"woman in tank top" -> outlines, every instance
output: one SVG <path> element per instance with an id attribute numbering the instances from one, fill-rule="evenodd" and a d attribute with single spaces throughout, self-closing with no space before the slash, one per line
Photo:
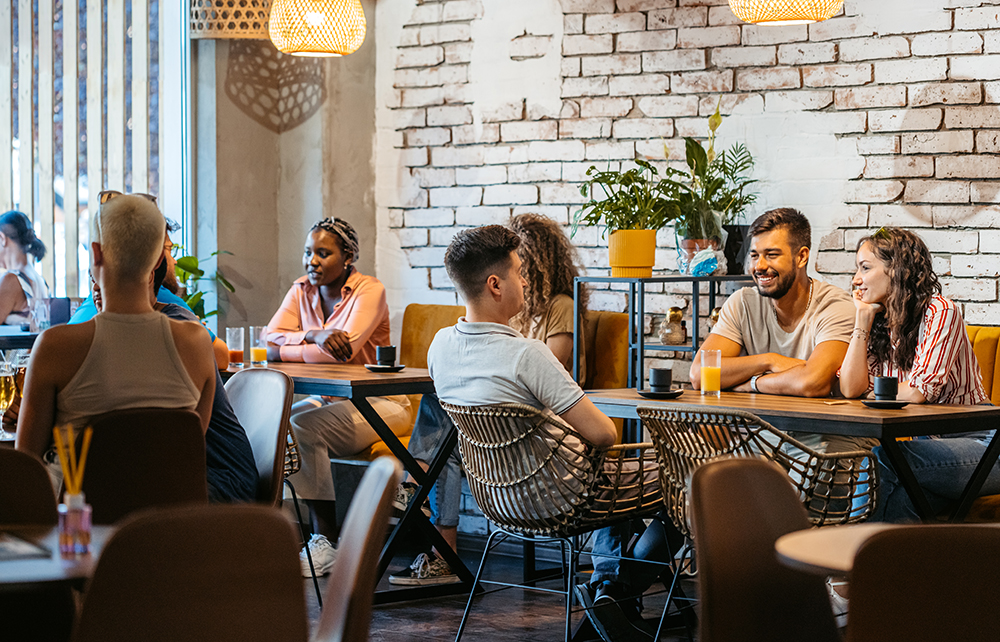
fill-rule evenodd
<path id="1" fill-rule="evenodd" d="M 41 260 L 47 251 L 42 241 L 36 237 L 30 221 L 23 213 L 16 211 L 9 211 L 0 216 L 0 268 L 7 271 L 0 279 L 0 317 L 5 325 L 18 325 L 29 321 L 35 299 L 44 299 L 48 297 L 48 288 L 44 280 L 35 270 L 32 263 Z"/>

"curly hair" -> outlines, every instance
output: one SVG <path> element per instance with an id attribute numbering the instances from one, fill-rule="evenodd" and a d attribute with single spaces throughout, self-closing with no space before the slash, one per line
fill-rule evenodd
<path id="1" fill-rule="evenodd" d="M 858 242 L 857 250 L 866 244 L 879 260 L 883 262 L 890 282 L 888 294 L 880 312 L 875 317 L 870 334 L 868 353 L 880 363 L 892 362 L 900 371 L 905 372 L 911 368 L 915 357 L 916 346 L 920 338 L 918 330 L 931 297 L 941 292 L 941 285 L 932 265 L 932 259 L 928 248 L 920 237 L 906 229 L 885 227 L 870 236 L 864 237 Z M 898 339 L 894 350 L 892 344 L 892 336 Z"/>
<path id="2" fill-rule="evenodd" d="M 579 260 L 576 249 L 556 221 L 539 214 L 526 213 L 512 217 L 507 226 L 522 239 L 518 254 L 522 261 L 522 273 L 528 284 L 525 293 L 525 304 L 521 313 L 511 319 L 511 327 L 525 334 L 530 330 L 533 320 L 544 314 L 554 297 L 562 293 L 572 298 L 574 294 L 574 278 L 580 275 Z M 581 290 L 580 312 L 586 309 L 586 291 Z"/>

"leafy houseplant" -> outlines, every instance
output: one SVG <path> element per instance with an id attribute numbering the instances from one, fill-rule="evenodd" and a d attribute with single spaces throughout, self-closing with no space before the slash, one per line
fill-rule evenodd
<path id="1" fill-rule="evenodd" d="M 201 268 L 201 263 L 221 254 L 233 254 L 227 251 L 215 251 L 207 259 L 200 259 L 195 256 L 187 255 L 176 258 L 175 273 L 183 291 L 181 295 L 187 305 L 201 320 L 217 314 L 219 310 L 205 311 L 204 292 L 197 289 L 197 282 L 206 280 L 214 281 L 230 292 L 235 292 L 235 288 L 218 270 L 212 275 L 206 277 L 205 270 Z M 182 251 L 183 247 L 179 245 L 174 245 L 174 250 Z"/>

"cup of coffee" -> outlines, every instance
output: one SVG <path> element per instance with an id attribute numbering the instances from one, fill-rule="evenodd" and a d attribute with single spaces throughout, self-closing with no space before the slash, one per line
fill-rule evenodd
<path id="1" fill-rule="evenodd" d="M 653 392 L 666 392 L 670 391 L 672 384 L 672 369 L 668 368 L 660 368 L 652 367 L 649 372 L 649 378 L 650 390 Z"/>
<path id="2" fill-rule="evenodd" d="M 396 357 L 396 346 L 376 346 L 376 357 L 378 365 L 383 366 L 391 366 L 395 365 Z"/>
<path id="3" fill-rule="evenodd" d="M 896 400 L 898 389 L 898 379 L 893 376 L 879 376 L 874 378 L 874 389 L 875 399 L 879 401 L 892 401 Z"/>

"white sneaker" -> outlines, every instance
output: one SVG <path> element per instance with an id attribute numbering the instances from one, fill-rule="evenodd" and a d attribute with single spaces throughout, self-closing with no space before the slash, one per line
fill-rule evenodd
<path id="1" fill-rule="evenodd" d="M 329 573 L 334 564 L 337 555 L 337 551 L 331 543 L 325 536 L 318 534 L 313 534 L 307 545 L 311 556 L 316 576 L 321 576 Z M 300 552 L 300 563 L 303 577 L 313 577 L 305 547 Z"/>
<path id="2" fill-rule="evenodd" d="M 843 585 L 847 582 L 832 582 L 828 580 L 827 585 L 829 595 L 831 603 L 832 610 L 835 617 L 836 624 L 838 628 L 842 628 L 847 625 L 848 615 L 848 609 L 849 603 L 848 598 L 843 597 L 835 590 L 835 586 Z"/>

